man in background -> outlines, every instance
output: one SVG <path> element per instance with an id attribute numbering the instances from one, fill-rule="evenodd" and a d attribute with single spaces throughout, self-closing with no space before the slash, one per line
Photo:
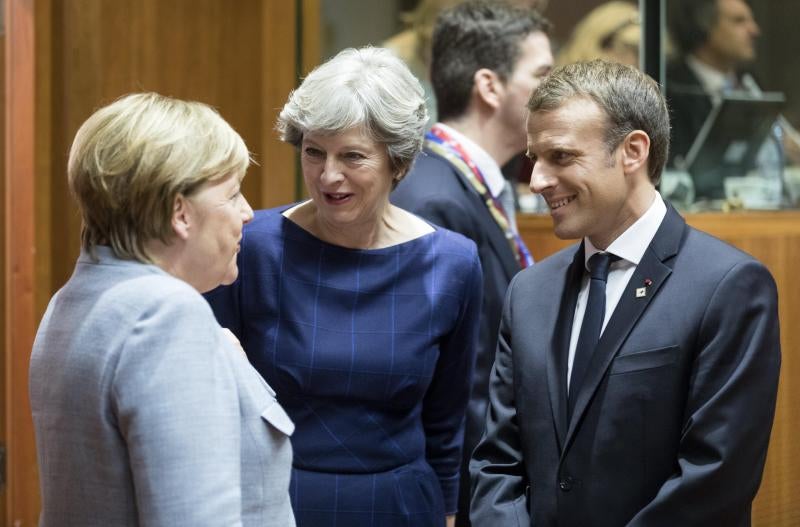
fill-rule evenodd
<path id="1" fill-rule="evenodd" d="M 672 111 L 672 158 L 686 155 L 711 109 L 725 92 L 742 91 L 758 96 L 761 92 L 754 78 L 743 69 L 756 59 L 755 42 L 761 31 L 746 0 L 670 0 L 669 31 L 680 54 L 668 67 L 666 82 L 668 102 Z"/>
<path id="2" fill-rule="evenodd" d="M 525 148 L 525 105 L 530 94 L 550 71 L 553 61 L 548 35 L 549 23 L 534 10 L 518 8 L 501 2 L 466 2 L 445 11 L 439 16 L 432 37 L 431 78 L 437 100 L 439 120 L 427 135 L 425 149 L 391 197 L 392 202 L 440 226 L 459 232 L 476 242 L 484 274 L 484 290 L 479 332 L 479 345 L 471 398 L 467 411 L 458 524 L 468 525 L 469 486 L 467 461 L 481 434 L 485 416 L 489 372 L 493 361 L 503 298 L 510 279 L 520 270 L 531 265 L 534 260 L 516 230 L 512 191 L 499 168 Z"/>

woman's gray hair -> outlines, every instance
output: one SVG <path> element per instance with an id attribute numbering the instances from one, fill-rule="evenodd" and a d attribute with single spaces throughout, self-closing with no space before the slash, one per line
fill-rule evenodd
<path id="1" fill-rule="evenodd" d="M 305 133 L 336 133 L 357 127 L 362 128 L 371 139 L 386 146 L 396 184 L 409 170 L 415 158 L 422 148 L 424 133 L 428 117 L 422 87 L 403 62 L 385 48 L 365 47 L 358 49 L 345 49 L 325 63 L 314 69 L 290 95 L 278 118 L 276 126 L 282 140 L 299 148 Z"/>

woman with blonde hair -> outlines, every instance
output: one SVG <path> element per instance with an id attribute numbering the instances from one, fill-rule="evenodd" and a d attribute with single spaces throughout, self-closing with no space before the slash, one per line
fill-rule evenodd
<path id="1" fill-rule="evenodd" d="M 52 298 L 37 333 L 30 364 L 30 398 L 36 435 L 42 502 L 40 527 L 175 526 L 293 526 L 294 522 L 288 495 L 293 425 L 270 388 L 252 368 L 232 337 L 219 326 L 201 293 L 235 280 L 242 228 L 254 214 L 241 192 L 241 181 L 251 160 L 243 140 L 213 109 L 204 104 L 144 93 L 126 96 L 95 112 L 78 130 L 68 158 L 68 184 L 83 217 L 82 249 L 72 277 Z"/>

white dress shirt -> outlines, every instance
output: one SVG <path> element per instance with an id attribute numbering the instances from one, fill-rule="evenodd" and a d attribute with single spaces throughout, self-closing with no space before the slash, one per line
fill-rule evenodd
<path id="1" fill-rule="evenodd" d="M 705 92 L 711 96 L 715 103 L 718 103 L 724 92 L 728 92 L 732 90 L 742 90 L 753 96 L 760 96 L 762 92 L 755 80 L 747 73 L 743 74 L 741 78 L 737 78 L 736 73 L 732 71 L 727 73 L 718 70 L 699 60 L 692 55 L 688 55 L 686 59 L 686 64 L 693 72 L 697 77 Z"/>
<path id="2" fill-rule="evenodd" d="M 619 260 L 611 264 L 606 287 L 606 306 L 601 335 L 607 324 L 636 268 L 666 215 L 667 208 L 659 193 L 655 192 L 653 202 L 645 213 L 634 223 L 609 245 L 606 251 L 619 257 Z M 567 387 L 569 386 L 578 338 L 582 324 L 589 293 L 589 275 L 586 271 L 583 276 L 574 316 L 570 341 L 568 360 Z M 584 238 L 585 269 L 588 270 L 587 262 L 591 256 L 600 251 L 591 242 L 588 238 Z"/>

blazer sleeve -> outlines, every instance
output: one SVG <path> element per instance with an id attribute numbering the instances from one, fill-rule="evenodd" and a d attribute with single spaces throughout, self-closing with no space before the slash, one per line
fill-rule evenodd
<path id="1" fill-rule="evenodd" d="M 457 323 L 453 330 L 442 342 L 439 356 L 431 383 L 423 399 L 422 418 L 426 441 L 426 459 L 438 476 L 443 495 L 446 514 L 454 514 L 457 510 L 459 479 L 466 409 L 469 397 L 477 345 L 478 324 L 482 294 L 482 272 L 474 246 L 470 242 L 472 259 L 463 285 L 464 299 Z"/>
<path id="2" fill-rule="evenodd" d="M 665 482 L 653 500 L 630 521 L 629 527 L 713 525 L 733 525 L 746 516 L 761 481 L 775 408 L 780 364 L 780 347 L 776 285 L 764 265 L 749 259 L 734 266 L 720 282 L 711 298 L 701 325 L 696 356 L 688 391 L 683 428 L 674 475 Z"/>
<path id="3" fill-rule="evenodd" d="M 483 236 L 483 232 L 477 227 L 473 212 L 467 210 L 461 200 L 455 199 L 438 195 L 428 197 L 411 210 L 416 214 L 437 225 L 459 233 L 473 240 L 480 240 Z"/>
<path id="4" fill-rule="evenodd" d="M 125 442 L 135 491 L 140 526 L 205 525 L 241 526 L 240 433 L 240 411 L 236 379 L 226 353 L 235 353 L 225 343 L 208 307 L 196 293 L 182 290 L 168 294 L 169 299 L 151 307 L 137 321 L 125 343 L 113 375 L 112 402 L 121 440 Z"/>
<path id="5" fill-rule="evenodd" d="M 511 322 L 513 314 L 511 308 L 516 281 L 520 275 L 516 275 L 509 286 L 500 327 L 495 361 L 490 374 L 488 406 L 484 434 L 473 453 L 469 468 L 472 484 L 470 518 L 473 527 L 492 527 L 496 526 L 517 527 L 528 527 L 530 523 L 526 494 L 528 487 L 519 432 L 514 391 L 514 368 L 512 347 Z"/>

